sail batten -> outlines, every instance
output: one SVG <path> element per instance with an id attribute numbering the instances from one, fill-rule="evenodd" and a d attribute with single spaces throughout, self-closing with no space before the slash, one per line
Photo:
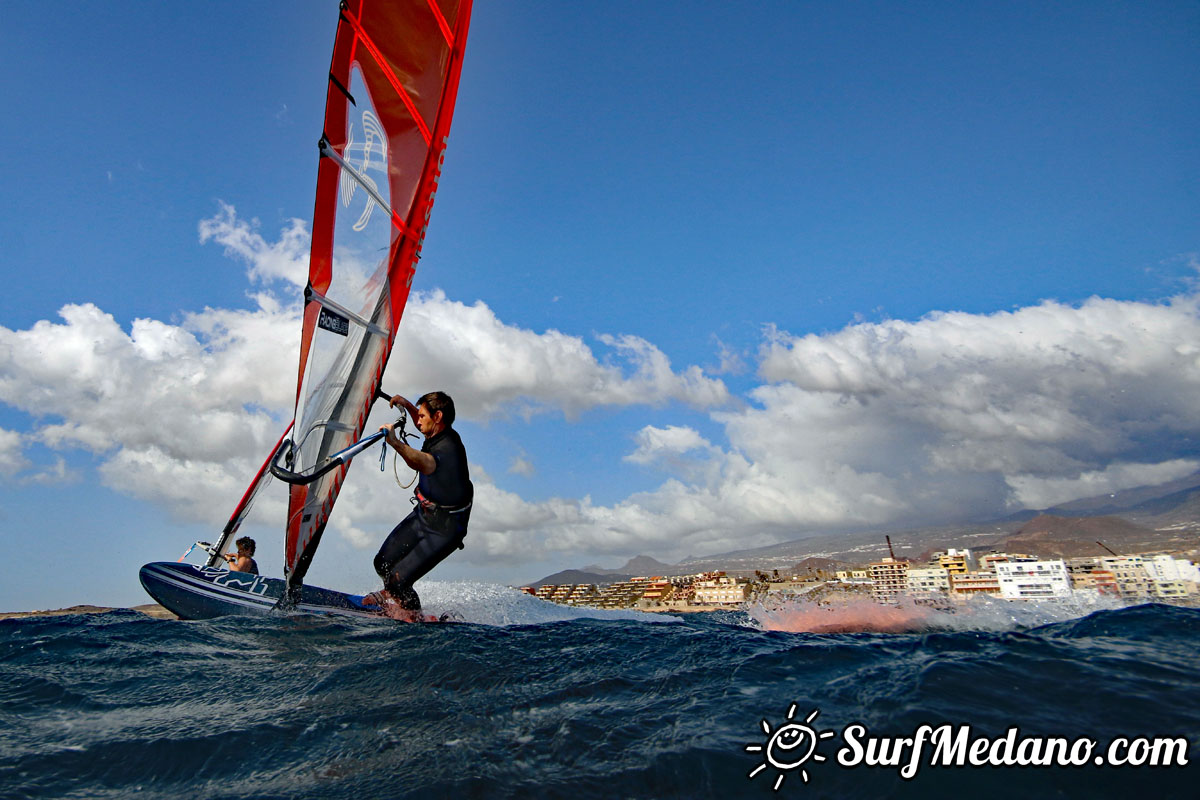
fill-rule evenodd
<path id="1" fill-rule="evenodd" d="M 343 16 L 354 27 L 360 41 L 372 56 L 388 81 L 408 110 L 413 119 L 417 124 L 427 145 L 432 142 L 432 135 L 427 124 L 421 116 L 407 90 L 396 75 L 372 39 L 363 28 L 361 24 L 354 16 L 348 14 Z"/>
<path id="2" fill-rule="evenodd" d="M 323 137 L 320 144 L 322 155 L 335 161 L 342 170 L 345 175 L 356 181 L 361 188 L 366 191 L 390 219 L 400 233 L 415 240 L 416 236 L 378 191 L 373 181 L 354 168 L 350 163 L 346 161 L 334 150 L 328 146 L 328 141 Z"/>
<path id="3" fill-rule="evenodd" d="M 448 47 L 453 48 L 454 44 L 454 36 L 446 19 L 437 4 L 437 0 L 427 0 L 428 6 L 434 15 Z"/>

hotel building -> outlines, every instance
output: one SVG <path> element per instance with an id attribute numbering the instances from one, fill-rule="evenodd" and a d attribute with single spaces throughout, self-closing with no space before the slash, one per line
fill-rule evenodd
<path id="1" fill-rule="evenodd" d="M 979 595 L 1000 596 L 1000 588 L 997 576 L 992 572 L 977 572 L 950 576 L 950 585 L 952 594 L 964 597 Z"/>
<path id="2" fill-rule="evenodd" d="M 927 568 L 908 568 L 907 573 L 907 593 L 915 599 L 935 599 L 945 597 L 950 591 L 950 573 L 948 569 L 940 567 L 929 567 Z"/>
<path id="3" fill-rule="evenodd" d="M 909 565 L 907 561 L 899 560 L 888 557 L 869 565 L 868 570 L 872 583 L 871 593 L 876 602 L 887 604 L 895 604 L 899 602 L 900 596 L 906 592 L 908 583 L 907 576 Z"/>
<path id="4" fill-rule="evenodd" d="M 995 568 L 1001 597 L 1008 599 L 1041 599 L 1070 597 L 1072 591 L 1071 580 L 1064 561 L 1060 559 L 1047 561 L 996 563 Z"/>

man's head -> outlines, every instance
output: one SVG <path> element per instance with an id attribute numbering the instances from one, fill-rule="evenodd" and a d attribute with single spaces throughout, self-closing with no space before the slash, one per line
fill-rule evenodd
<path id="1" fill-rule="evenodd" d="M 435 391 L 426 394 L 420 398 L 416 404 L 419 413 L 416 421 L 418 429 L 426 436 L 435 435 L 445 428 L 451 427 L 455 417 L 455 410 L 453 401 L 445 392 Z"/>
<path id="2" fill-rule="evenodd" d="M 256 548 L 256 543 L 252 538 L 244 536 L 236 540 L 236 544 L 239 554 L 244 553 L 250 556 L 254 555 Z"/>

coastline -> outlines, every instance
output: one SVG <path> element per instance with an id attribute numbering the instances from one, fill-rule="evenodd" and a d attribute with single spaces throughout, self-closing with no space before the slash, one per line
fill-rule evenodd
<path id="1" fill-rule="evenodd" d="M 76 614 L 101 614 L 121 610 L 135 611 L 157 619 L 165 619 L 174 620 L 179 618 L 160 605 L 153 603 L 129 607 L 105 607 L 86 604 L 57 609 L 4 612 L 0 612 L 0 620 L 38 617 L 61 616 Z M 720 610 L 730 610 L 730 606 L 707 605 L 703 606 L 669 607 L 663 606 L 635 609 L 650 613 L 685 613 L 708 612 Z"/>
<path id="2" fill-rule="evenodd" d="M 120 610 L 132 610 L 157 619 L 179 619 L 176 615 L 159 605 L 154 603 L 129 607 L 104 607 L 89 605 L 79 605 L 58 609 L 9 612 L 0 612 L 0 620 L 35 617 L 58 616 L 77 614 L 100 614 Z"/>
<path id="3" fill-rule="evenodd" d="M 710 612 L 724 610 L 737 610 L 742 604 L 729 604 L 727 605 L 699 605 L 671 606 L 631 607 L 635 610 L 651 613 L 693 613 Z"/>

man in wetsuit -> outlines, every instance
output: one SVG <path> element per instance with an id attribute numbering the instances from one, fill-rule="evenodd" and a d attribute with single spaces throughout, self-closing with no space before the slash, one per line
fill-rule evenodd
<path id="1" fill-rule="evenodd" d="M 465 450 L 458 433 L 451 427 L 455 417 L 453 400 L 443 392 L 432 392 L 422 396 L 415 406 L 399 394 L 391 398 L 391 405 L 405 408 L 425 438 L 421 450 L 416 450 L 396 435 L 393 424 L 379 428 L 387 433 L 387 441 L 420 476 L 415 493 L 415 508 L 386 538 L 374 560 L 375 569 L 384 581 L 385 591 L 368 595 L 364 602 L 374 602 L 386 610 L 396 606 L 407 612 L 420 612 L 421 604 L 413 584 L 454 551 L 463 547 L 473 496 Z"/>

